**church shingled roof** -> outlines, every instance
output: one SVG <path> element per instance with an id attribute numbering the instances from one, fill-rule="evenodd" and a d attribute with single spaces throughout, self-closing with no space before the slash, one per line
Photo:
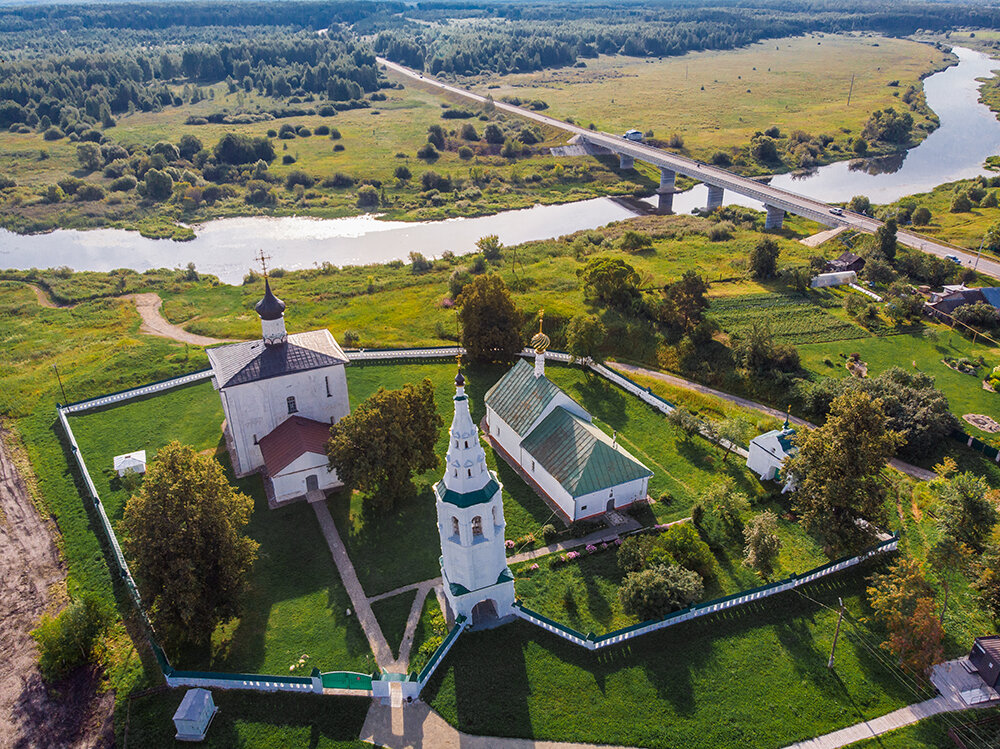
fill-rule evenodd
<path id="1" fill-rule="evenodd" d="M 620 447 L 613 446 L 611 438 L 598 428 L 561 407 L 556 407 L 521 443 L 521 447 L 535 459 L 574 498 L 634 480 L 652 476 L 652 472 Z"/>
<path id="2" fill-rule="evenodd" d="M 559 388 L 543 375 L 536 377 L 533 367 L 520 358 L 516 363 L 485 395 L 485 405 L 490 408 L 519 435 L 524 435 L 543 412 L 551 400 L 560 392 Z"/>
<path id="3" fill-rule="evenodd" d="M 267 346 L 260 339 L 212 348 L 207 351 L 219 388 L 262 380 L 291 373 L 348 363 L 348 359 L 329 331 L 322 329 L 289 335 L 286 344 L 282 346 Z"/>

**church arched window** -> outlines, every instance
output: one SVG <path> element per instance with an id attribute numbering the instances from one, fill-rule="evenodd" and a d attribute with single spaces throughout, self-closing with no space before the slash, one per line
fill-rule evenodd
<path id="1" fill-rule="evenodd" d="M 468 470 L 467 468 L 468 477 L 470 477 L 472 476 L 472 472 L 470 467 Z"/>
<path id="2" fill-rule="evenodd" d="M 493 524 L 495 525 L 499 525 L 496 506 L 494 506 L 492 510 L 493 518 Z"/>
<path id="3" fill-rule="evenodd" d="M 482 519 L 479 515 L 472 518 L 472 533 L 474 537 L 483 535 L 482 523 Z"/>
<path id="4" fill-rule="evenodd" d="M 465 440 L 465 445 L 464 445 L 467 450 L 469 448 L 469 444 L 468 440 Z"/>
<path id="5" fill-rule="evenodd" d="M 452 533 L 455 537 L 459 535 L 459 522 L 457 518 L 453 516 L 451 519 L 452 525 Z"/>
<path id="6" fill-rule="evenodd" d="M 286 400 L 288 413 L 293 414 L 297 412 L 296 400 L 294 396 L 289 396 Z"/>

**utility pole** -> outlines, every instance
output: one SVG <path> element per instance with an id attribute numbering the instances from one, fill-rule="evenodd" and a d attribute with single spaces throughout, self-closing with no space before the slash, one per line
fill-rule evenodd
<path id="1" fill-rule="evenodd" d="M 981 242 L 976 258 L 974 265 L 973 270 L 976 271 L 978 267 L 978 263 L 980 259 L 982 251 L 985 241 L 985 233 Z"/>
<path id="2" fill-rule="evenodd" d="M 52 367 L 55 373 L 62 393 L 63 399 L 63 405 L 68 404 L 68 399 L 65 392 L 62 381 L 57 368 L 55 364 L 53 364 Z"/>
<path id="3" fill-rule="evenodd" d="M 847 99 L 847 105 L 849 108 L 855 78 L 855 74 L 852 73 L 851 83 L 850 84 L 849 93 Z"/>
<path id="4" fill-rule="evenodd" d="M 844 607 L 842 598 L 838 598 L 840 606 L 840 613 L 838 619 L 837 625 L 829 659 L 828 662 L 828 668 L 833 668 L 835 651 L 837 644 L 844 614 Z"/>

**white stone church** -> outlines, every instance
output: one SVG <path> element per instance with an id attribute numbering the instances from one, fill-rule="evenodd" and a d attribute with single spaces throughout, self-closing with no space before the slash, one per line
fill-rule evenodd
<path id="1" fill-rule="evenodd" d="M 472 419 L 463 375 L 459 373 L 455 380 L 454 417 L 449 433 L 449 445 L 444 476 L 434 487 L 442 553 L 441 560 L 443 587 L 452 618 L 464 616 L 476 627 L 508 616 L 515 600 L 514 579 L 506 560 L 502 486 L 495 473 L 488 469 L 479 430 Z"/>
<path id="2" fill-rule="evenodd" d="M 608 511 L 622 509 L 647 497 L 650 470 L 593 423 L 592 415 L 545 376 L 545 353 L 549 338 L 540 332 L 531 340 L 535 351 L 535 367 L 520 359 L 485 395 L 487 435 L 497 451 L 567 523 L 600 515 Z"/>
<path id="3" fill-rule="evenodd" d="M 220 346 L 207 351 L 213 374 L 213 385 L 219 391 L 225 416 L 224 430 L 235 474 L 241 477 L 257 471 L 263 472 L 269 502 L 272 507 L 315 491 L 333 489 L 342 485 L 334 471 L 329 470 L 325 448 L 331 426 L 350 412 L 345 367 L 349 360 L 327 329 L 287 334 L 284 321 L 285 303 L 274 295 L 265 275 L 265 294 L 254 308 L 261 319 L 262 339 Z"/>

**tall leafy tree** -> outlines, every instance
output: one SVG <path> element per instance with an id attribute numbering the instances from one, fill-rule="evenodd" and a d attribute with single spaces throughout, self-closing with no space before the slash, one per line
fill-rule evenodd
<path id="1" fill-rule="evenodd" d="M 412 474 L 435 468 L 439 462 L 434 447 L 443 422 L 435 406 L 433 385 L 428 378 L 416 385 L 408 384 L 397 390 L 381 388 L 331 428 L 331 438 L 326 447 L 330 465 L 346 485 L 356 487 L 365 492 L 365 505 L 380 513 L 389 512 L 400 500 L 414 492 Z"/>
<path id="2" fill-rule="evenodd" d="M 780 253 L 780 249 L 777 243 L 773 238 L 765 236 L 760 239 L 751 250 L 749 261 L 749 267 L 752 278 L 759 280 L 767 280 L 777 276 L 777 263 Z"/>
<path id="3" fill-rule="evenodd" d="M 688 270 L 683 275 L 681 279 L 664 287 L 664 300 L 668 317 L 675 326 L 687 333 L 700 323 L 703 318 L 703 313 L 710 306 L 706 296 L 708 289 L 708 285 L 698 273 L 692 270 Z"/>
<path id="4" fill-rule="evenodd" d="M 943 659 L 943 630 L 934 609 L 933 591 L 924 577 L 920 564 L 915 559 L 903 558 L 883 574 L 875 575 L 867 591 L 874 620 L 886 628 L 889 637 L 881 646 L 898 657 L 902 665 L 918 676 L 924 676 L 931 666 Z"/>
<path id="5" fill-rule="evenodd" d="M 777 517 L 773 511 L 768 510 L 753 517 L 742 530 L 745 542 L 744 553 L 744 564 L 757 572 L 766 579 L 771 575 L 779 555 L 782 543 L 777 533 Z"/>
<path id="6" fill-rule="evenodd" d="M 566 332 L 567 346 L 568 353 L 575 358 L 597 358 L 599 349 L 603 344 L 607 334 L 606 328 L 596 315 L 585 315 L 581 314 L 573 317 L 568 324 Z"/>
<path id="7" fill-rule="evenodd" d="M 872 538 L 870 527 L 858 522 L 863 519 L 877 523 L 885 519 L 883 471 L 900 442 L 900 435 L 887 429 L 881 402 L 865 392 L 850 391 L 834 399 L 826 424 L 796 438 L 797 452 L 788 462 L 788 472 L 795 479 L 796 487 L 793 502 L 807 529 L 820 535 L 835 552 L 858 549 Z"/>
<path id="8" fill-rule="evenodd" d="M 521 333 L 523 316 L 515 306 L 505 282 L 499 275 L 491 273 L 479 276 L 464 286 L 458 299 L 462 344 L 472 359 L 481 362 L 511 362 L 523 348 Z"/>
<path id="9" fill-rule="evenodd" d="M 1000 492 L 992 491 L 984 478 L 965 471 L 954 476 L 940 488 L 939 518 L 945 538 L 967 546 L 974 551 L 981 552 L 998 520 L 998 513 L 996 507 Z"/>
<path id="10" fill-rule="evenodd" d="M 208 643 L 216 624 L 238 615 L 248 573 L 256 557 L 258 543 L 244 534 L 253 509 L 253 499 L 235 489 L 228 481 L 219 462 L 175 441 L 159 450 L 138 492 L 127 501 L 122 521 L 122 548 L 134 565 L 138 587 L 156 631 L 167 645 Z"/>
<path id="11" fill-rule="evenodd" d="M 634 267 L 620 258 L 606 257 L 592 258 L 579 273 L 586 296 L 604 304 L 626 310 L 631 308 L 634 302 L 640 298 L 639 286 L 640 278 Z"/>

